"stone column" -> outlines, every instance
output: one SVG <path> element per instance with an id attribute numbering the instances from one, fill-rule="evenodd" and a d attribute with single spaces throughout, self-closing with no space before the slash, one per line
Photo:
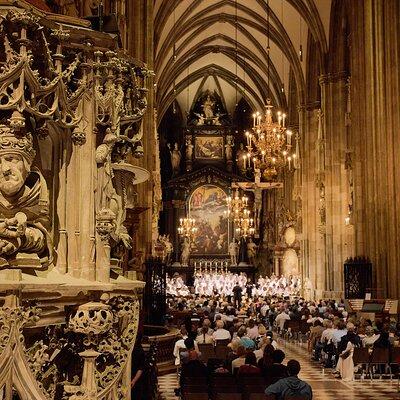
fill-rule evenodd
<path id="1" fill-rule="evenodd" d="M 354 219 L 356 230 L 356 249 L 358 254 L 364 254 L 370 257 L 373 264 L 374 275 L 377 289 L 383 289 L 377 295 L 398 298 L 400 294 L 400 289 L 397 278 L 400 266 L 400 236 L 398 232 L 400 224 L 400 197 L 397 193 L 397 189 L 400 185 L 400 168 L 397 152 L 400 147 L 400 126 L 399 103 L 400 81 L 399 73 L 400 67 L 400 3 L 396 0 L 367 0 L 350 2 L 349 15 L 351 30 L 351 55 L 350 59 L 352 75 L 351 97 L 358 100 L 352 103 L 352 137 L 354 150 L 355 172 L 354 177 L 355 189 L 355 208 Z"/>

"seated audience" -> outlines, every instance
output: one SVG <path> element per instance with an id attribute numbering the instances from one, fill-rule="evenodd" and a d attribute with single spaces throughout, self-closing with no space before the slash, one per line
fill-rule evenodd
<path id="1" fill-rule="evenodd" d="M 260 369 L 257 365 L 256 357 L 254 353 L 255 352 L 248 352 L 245 357 L 245 362 L 243 365 L 239 367 L 238 371 L 238 375 L 256 375 L 260 374 L 261 370 Z"/>
<path id="2" fill-rule="evenodd" d="M 213 333 L 212 336 L 214 341 L 221 340 L 229 339 L 230 341 L 231 337 L 230 333 L 228 330 L 224 329 L 224 322 L 221 320 L 217 320 L 216 323 L 216 329 Z"/>
<path id="3" fill-rule="evenodd" d="M 175 365 L 180 365 L 180 349 L 185 349 L 186 347 L 184 343 L 185 339 L 188 337 L 187 332 L 185 325 L 181 325 L 180 333 L 181 335 L 181 339 L 177 340 L 174 346 L 173 354 L 175 358 Z"/>
<path id="4" fill-rule="evenodd" d="M 253 340 L 255 340 L 259 335 L 259 331 L 258 327 L 253 319 L 250 319 L 248 322 L 247 333 L 247 337 L 248 337 Z"/>
<path id="5" fill-rule="evenodd" d="M 282 332 L 284 328 L 285 322 L 290 319 L 289 315 L 288 315 L 286 310 L 283 309 L 276 317 L 275 319 L 275 323 L 278 328 L 279 332 Z"/>
<path id="6" fill-rule="evenodd" d="M 266 344 L 265 348 L 264 346 L 263 356 L 258 362 L 258 367 L 260 368 L 263 375 L 266 376 L 268 370 L 272 365 L 274 361 L 272 356 L 275 350 L 273 346 L 270 344 Z"/>
<path id="7" fill-rule="evenodd" d="M 199 335 L 196 338 L 196 342 L 199 344 L 212 344 L 214 341 L 212 335 L 207 332 L 209 332 L 209 328 L 207 326 L 203 326 L 200 331 Z"/>
<path id="8" fill-rule="evenodd" d="M 196 359 L 196 360 L 200 358 L 200 352 L 198 351 L 197 344 L 192 338 L 186 338 L 184 341 L 184 346 L 185 344 L 186 351 L 181 351 L 180 354 L 180 361 L 182 365 L 188 362 L 189 360 Z"/>
<path id="9" fill-rule="evenodd" d="M 281 379 L 275 383 L 267 387 L 265 391 L 265 395 L 275 395 L 278 400 L 283 400 L 289 396 L 302 396 L 308 400 L 312 400 L 312 390 L 310 385 L 297 377 L 300 371 L 300 365 L 298 361 L 294 360 L 290 360 L 287 364 L 287 367 L 289 376 Z"/>
<path id="10" fill-rule="evenodd" d="M 235 370 L 240 368 L 241 366 L 245 364 L 246 350 L 244 347 L 239 345 L 236 352 L 237 358 L 235 358 L 232 362 L 232 373 L 235 373 Z"/>
<path id="11" fill-rule="evenodd" d="M 273 362 L 271 366 L 263 370 L 263 375 L 265 378 L 267 386 L 275 383 L 281 379 L 288 376 L 288 371 L 286 366 L 282 364 L 285 357 L 285 353 L 281 350 L 275 350 L 272 354 L 272 360 Z"/>

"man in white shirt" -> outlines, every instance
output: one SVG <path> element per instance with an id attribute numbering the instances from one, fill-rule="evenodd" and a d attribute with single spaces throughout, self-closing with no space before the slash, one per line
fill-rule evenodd
<path id="1" fill-rule="evenodd" d="M 285 321 L 290 320 L 290 318 L 288 314 L 287 314 L 285 310 L 282 310 L 280 314 L 278 314 L 275 320 L 275 322 L 278 327 L 280 332 L 284 329 L 284 327 Z"/>
<path id="2" fill-rule="evenodd" d="M 216 330 L 213 332 L 212 336 L 214 341 L 227 339 L 231 340 L 231 335 L 229 331 L 225 329 L 224 328 L 224 322 L 221 320 L 217 320 L 216 323 Z"/>

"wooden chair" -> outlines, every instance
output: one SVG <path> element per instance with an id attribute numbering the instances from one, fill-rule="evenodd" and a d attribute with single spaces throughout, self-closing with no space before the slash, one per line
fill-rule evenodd
<path id="1" fill-rule="evenodd" d="M 226 360 L 230 350 L 226 345 L 223 345 L 217 344 L 215 348 L 215 357 L 219 359 Z"/>
<path id="2" fill-rule="evenodd" d="M 226 346 L 232 341 L 229 339 L 218 339 L 220 340 L 216 340 L 216 346 L 220 345 L 225 346 Z"/>
<path id="3" fill-rule="evenodd" d="M 311 399 L 307 396 L 287 396 L 283 399 L 286 400 L 309 400 Z"/>
<path id="4" fill-rule="evenodd" d="M 185 393 L 183 394 L 182 395 L 182 399 L 185 400 L 209 400 L 209 394 L 207 393 Z"/>
<path id="5" fill-rule="evenodd" d="M 400 365 L 400 347 L 398 346 L 396 346 L 392 348 L 391 357 L 391 362 L 392 364 L 396 364 Z"/>
<path id="6" fill-rule="evenodd" d="M 242 400 L 242 394 L 240 393 L 219 393 L 215 395 L 215 400 Z"/>
<path id="7" fill-rule="evenodd" d="M 208 381 L 207 377 L 199 376 L 187 376 L 183 378 L 183 384 L 188 384 L 190 385 L 194 383 L 194 381 L 196 385 L 208 385 Z"/>
<path id="8" fill-rule="evenodd" d="M 207 363 L 209 359 L 215 358 L 216 357 L 215 354 L 214 345 L 212 344 L 198 344 L 199 351 L 201 354 L 201 360 L 205 363 Z"/>
<path id="9" fill-rule="evenodd" d="M 354 366 L 361 364 L 364 371 L 368 373 L 369 369 L 370 358 L 370 354 L 368 348 L 364 347 L 359 348 L 358 347 L 354 348 L 353 356 L 353 360 Z"/>
<path id="10" fill-rule="evenodd" d="M 250 400 L 274 400 L 276 399 L 275 396 L 267 396 L 263 393 L 250 393 L 247 399 Z"/>
<path id="11" fill-rule="evenodd" d="M 375 365 L 382 366 L 382 365 L 388 368 L 389 368 L 391 380 L 392 378 L 392 374 L 390 364 L 390 358 L 389 349 L 385 348 L 374 348 L 372 352 L 369 367 L 370 365 L 370 368 Z M 372 373 L 372 371 L 370 371 L 371 375 L 371 379 L 373 378 Z M 382 377 L 382 374 L 380 374 L 380 377 Z"/>
<path id="12" fill-rule="evenodd" d="M 218 375 L 213 375 L 211 378 L 211 384 L 214 385 L 222 384 L 223 385 L 235 385 L 237 382 L 233 375 L 229 374 L 216 374 Z"/>
<path id="13" fill-rule="evenodd" d="M 206 385 L 198 384 L 194 384 L 188 385 L 190 384 L 186 384 L 181 387 L 181 392 L 184 393 L 208 393 L 208 386 Z"/>
<path id="14" fill-rule="evenodd" d="M 265 386 L 265 380 L 263 376 L 259 375 L 242 375 L 238 377 L 238 381 L 240 385 L 261 385 Z"/>

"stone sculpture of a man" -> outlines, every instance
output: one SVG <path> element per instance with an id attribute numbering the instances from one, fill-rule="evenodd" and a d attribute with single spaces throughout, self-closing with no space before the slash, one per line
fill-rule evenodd
<path id="1" fill-rule="evenodd" d="M 51 261 L 52 247 L 48 230 L 50 226 L 49 211 L 49 202 L 46 182 L 41 173 L 35 169 L 30 169 L 35 156 L 32 137 L 29 133 L 18 135 L 13 133 L 11 129 L 3 125 L 0 129 L 0 267 L 18 266 L 23 267 L 26 261 L 30 267 L 47 267 Z M 27 261 L 26 253 L 32 254 L 31 259 Z M 16 256 L 22 253 L 26 255 L 21 258 Z"/>

